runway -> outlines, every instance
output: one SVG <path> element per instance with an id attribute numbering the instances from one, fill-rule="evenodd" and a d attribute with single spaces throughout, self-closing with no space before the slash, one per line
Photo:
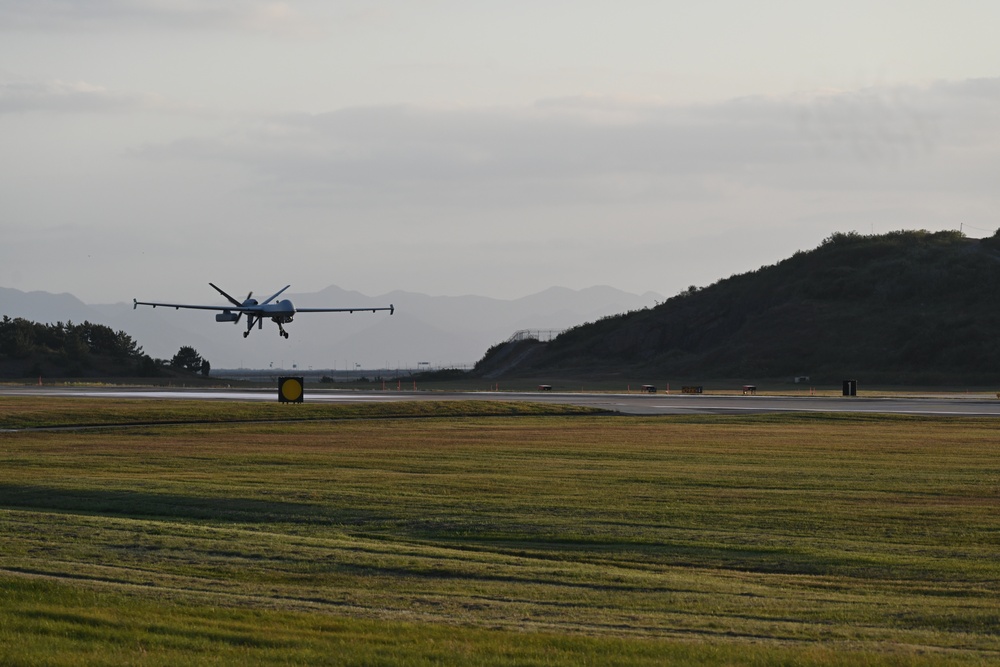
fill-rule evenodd
<path id="1" fill-rule="evenodd" d="M 866 413 L 879 414 L 1000 417 L 1000 400 L 959 394 L 919 397 L 761 396 L 598 393 L 386 391 L 346 391 L 315 389 L 306 385 L 305 401 L 312 403 L 333 403 L 476 400 L 499 401 L 520 401 L 584 406 L 631 415 L 742 414 L 793 412 L 826 413 Z M 94 398 L 256 401 L 277 401 L 276 390 L 124 388 L 0 387 L 0 396 L 24 396 L 39 395 L 89 397 Z"/>

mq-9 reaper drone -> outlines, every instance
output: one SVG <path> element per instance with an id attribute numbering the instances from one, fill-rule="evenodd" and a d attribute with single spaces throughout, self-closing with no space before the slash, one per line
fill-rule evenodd
<path id="1" fill-rule="evenodd" d="M 220 311 L 216 316 L 216 321 L 238 323 L 244 314 L 247 318 L 247 327 L 243 334 L 244 338 L 248 337 L 254 326 L 262 329 L 264 319 L 269 318 L 278 325 L 280 335 L 287 339 L 289 335 L 282 326 L 291 322 L 297 313 L 314 312 L 323 312 L 388 311 L 393 314 L 395 306 L 369 308 L 365 307 L 343 308 L 296 308 L 290 300 L 273 301 L 291 286 L 289 284 L 262 302 L 252 299 L 252 291 L 247 295 L 246 299 L 240 302 L 212 283 L 208 283 L 230 302 L 232 306 L 218 306 L 148 302 L 143 302 L 133 299 L 133 308 L 142 305 L 157 307 L 165 307 Z"/>

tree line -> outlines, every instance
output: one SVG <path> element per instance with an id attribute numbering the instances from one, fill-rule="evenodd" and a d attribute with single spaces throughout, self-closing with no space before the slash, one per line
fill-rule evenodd
<path id="1" fill-rule="evenodd" d="M 43 324 L 20 318 L 5 316 L 0 321 L 0 359 L 26 361 L 29 365 L 27 375 L 40 374 L 43 363 L 56 367 L 68 375 L 80 375 L 87 369 L 96 367 L 103 371 L 115 374 L 130 372 L 140 376 L 157 376 L 166 367 L 209 375 L 211 365 L 191 347 L 183 346 L 171 360 L 154 359 L 128 334 L 122 330 L 116 331 L 107 326 L 86 321 L 80 324 L 58 322 L 54 324 Z"/>

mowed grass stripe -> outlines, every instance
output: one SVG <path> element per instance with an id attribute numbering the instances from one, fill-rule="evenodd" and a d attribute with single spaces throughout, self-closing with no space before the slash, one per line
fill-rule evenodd
<path id="1" fill-rule="evenodd" d="M 815 641 L 817 632 L 826 640 L 856 641 L 915 640 L 927 633 L 895 633 L 891 627 L 871 627 L 872 591 L 834 578 L 742 573 L 674 567 L 640 570 L 621 566 L 569 564 L 544 558 L 518 557 L 356 539 L 324 540 L 254 535 L 254 549 L 240 550 L 249 537 L 226 529 L 203 529 L 122 545 L 120 541 L 136 535 L 135 527 L 127 526 L 74 532 L 73 540 L 106 545 L 91 555 L 50 552 L 49 559 L 36 558 L 7 570 L 79 583 L 107 584 L 146 596 L 214 605 L 293 610 L 320 609 L 362 617 L 485 624 L 489 626 L 657 636 L 685 634 L 753 637 L 787 641 Z M 933 590 L 940 603 L 919 610 L 926 615 L 950 609 L 961 595 L 965 609 L 977 608 L 984 617 L 994 613 L 994 597 L 970 595 L 961 587 L 935 586 Z M 914 614 L 929 589 L 879 590 L 877 603 Z M 111 566 L 95 560 L 113 550 L 117 563 Z M 613 613 L 627 601 L 628 614 Z M 838 617 L 841 627 L 830 625 L 829 616 Z M 67 562 L 77 563 L 71 572 L 64 570 Z M 156 551 L 155 568 L 147 554 Z"/>
<path id="2" fill-rule="evenodd" d="M 331 403 L 280 404 L 276 402 L 173 400 L 29 396 L 0 396 L 0 429 L 25 429 L 176 424 L 264 422 L 317 421 L 348 419 L 381 419 L 394 418 L 593 414 L 603 412 L 589 407 L 538 403 L 466 400 L 336 404 Z"/>
<path id="3" fill-rule="evenodd" d="M 836 664 L 827 649 L 850 650 L 879 664 L 917 660 L 912 647 L 974 662 L 998 656 L 998 444 L 993 421 L 969 419 L 822 419 L 788 416 L 773 418 L 658 419 L 590 417 L 471 418 L 244 426 L 153 427 L 139 431 L 0 434 L 4 479 L 0 481 L 0 567 L 13 576 L 47 576 L 75 590 L 101 587 L 108 594 L 173 607 L 302 613 L 306 626 L 330 615 L 386 623 L 415 622 L 432 636 L 440 624 L 646 641 L 669 637 L 701 645 L 705 656 L 736 641 L 762 643 L 766 659 L 803 655 L 802 646 L 816 647 L 815 662 Z"/>
<path id="4" fill-rule="evenodd" d="M 874 653 L 854 643 L 787 643 L 776 645 L 735 638 L 722 642 L 624 638 L 547 632 L 525 632 L 429 623 L 388 621 L 266 609 L 253 610 L 185 604 L 170 604 L 138 597 L 99 592 L 36 581 L 0 581 L 5 624 L 0 625 L 0 658 L 12 664 L 77 665 L 275 664 L 398 665 L 717 665 L 721 664 L 862 666 L 879 665 L 963 665 L 988 664 L 980 658 L 950 651 L 927 650 L 921 647 L 898 646 L 888 653 Z"/>

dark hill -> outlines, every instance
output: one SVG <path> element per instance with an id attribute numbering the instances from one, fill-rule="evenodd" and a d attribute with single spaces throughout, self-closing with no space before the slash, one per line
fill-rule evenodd
<path id="1" fill-rule="evenodd" d="M 991 384 L 1000 380 L 1000 232 L 990 239 L 972 240 L 957 232 L 933 233 L 918 231 L 882 235 L 834 234 L 811 252 L 800 252 L 777 264 L 722 280 L 704 289 L 691 288 L 658 306 L 611 317 L 571 329 L 526 358 L 524 362 L 504 372 L 508 377 L 641 375 L 647 377 L 730 378 L 759 379 L 809 375 L 816 383 L 856 376 L 866 382 L 940 384 L 946 383 Z M 487 355 L 477 368 L 479 373 L 493 373 Z"/>

